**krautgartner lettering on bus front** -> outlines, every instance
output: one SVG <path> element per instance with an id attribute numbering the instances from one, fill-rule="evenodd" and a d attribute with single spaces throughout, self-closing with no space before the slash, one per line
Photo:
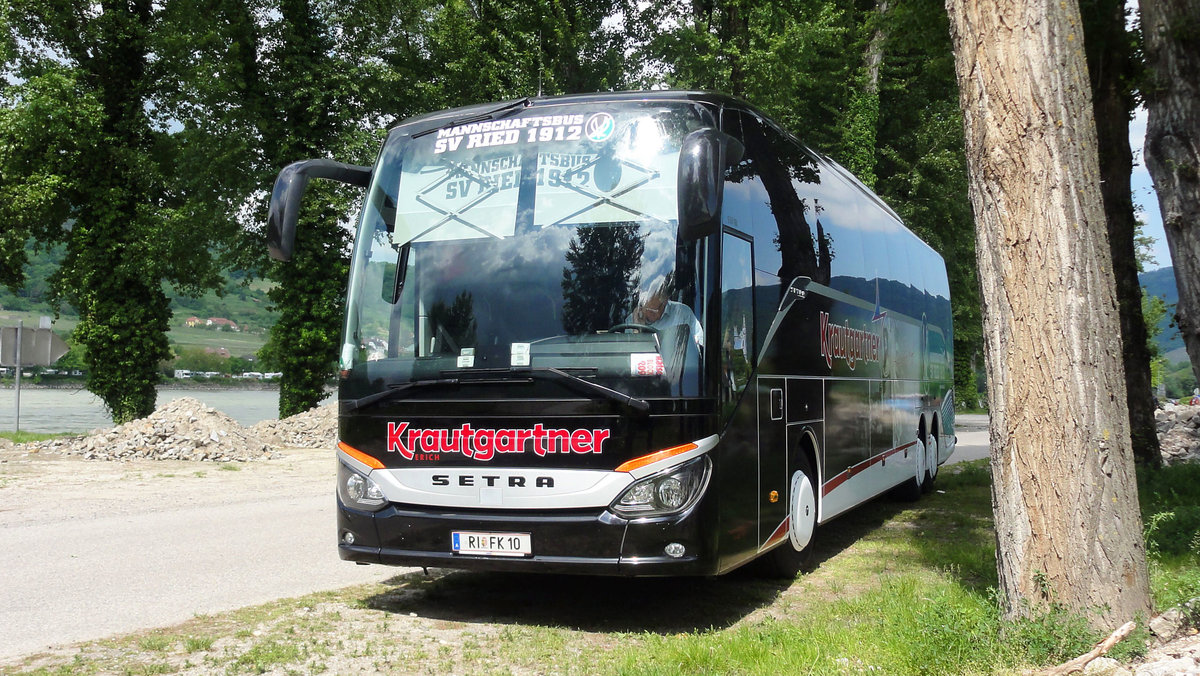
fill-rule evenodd
<path id="1" fill-rule="evenodd" d="M 474 428 L 468 423 L 454 429 L 411 429 L 408 422 L 389 422 L 387 430 L 387 452 L 398 452 L 404 459 L 413 460 L 416 454 L 433 454 L 458 453 L 479 461 L 489 461 L 498 453 L 525 453 L 528 447 L 538 457 L 556 453 L 603 453 L 603 443 L 611 437 L 611 429 L 548 429 L 539 423 L 528 429 L 504 429 Z"/>
<path id="2" fill-rule="evenodd" d="M 843 359 L 852 372 L 859 361 L 876 362 L 880 360 L 881 337 L 877 333 L 851 328 L 848 322 L 842 325 L 829 322 L 829 313 L 822 311 L 820 315 L 820 351 L 826 362 L 828 368 L 832 368 L 833 359 Z"/>

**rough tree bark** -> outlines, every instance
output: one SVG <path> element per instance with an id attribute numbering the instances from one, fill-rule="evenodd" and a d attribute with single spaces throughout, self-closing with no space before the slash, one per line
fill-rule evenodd
<path id="1" fill-rule="evenodd" d="M 1129 120 L 1135 105 L 1131 83 L 1135 76 L 1131 39 L 1126 29 L 1124 0 L 1081 0 L 1080 7 L 1084 25 L 1087 59 L 1093 95 L 1093 109 L 1097 127 L 1101 187 L 1116 286 L 1122 339 L 1122 358 L 1125 372 L 1133 449 L 1137 462 L 1157 468 L 1162 462 L 1155 421 L 1147 331 L 1141 308 L 1142 299 L 1135 245 L 1136 220 L 1131 191 L 1132 153 L 1129 141 Z"/>
<path id="2" fill-rule="evenodd" d="M 1148 119 L 1145 147 L 1147 165 L 1157 193 L 1167 241 L 1171 253 L 1178 290 L 1177 321 L 1195 374 L 1200 378 L 1200 0 L 1141 0 L 1141 21 L 1150 80 L 1145 90 Z"/>
<path id="3" fill-rule="evenodd" d="M 1096 627 L 1112 628 L 1152 609 L 1133 467 L 1114 282 L 1100 191 L 1095 129 L 1077 4 L 1073 2 L 947 0 L 964 118 L 972 206 L 975 213 L 991 415 L 993 495 L 1000 584 L 1007 617 L 1029 614 L 1053 602 L 1087 616 Z"/>

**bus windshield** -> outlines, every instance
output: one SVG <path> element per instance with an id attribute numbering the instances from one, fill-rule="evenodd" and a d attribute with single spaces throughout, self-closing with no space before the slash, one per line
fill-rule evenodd
<path id="1" fill-rule="evenodd" d="M 691 104 L 656 101 L 537 106 L 494 120 L 461 124 L 414 135 L 395 130 L 382 152 L 357 230 L 340 369 L 378 388 L 466 372 L 551 368 L 594 381 L 632 396 L 700 396 L 702 392 L 706 242 L 677 242 L 677 170 L 681 142 L 688 133 L 705 125 L 705 111 Z"/>

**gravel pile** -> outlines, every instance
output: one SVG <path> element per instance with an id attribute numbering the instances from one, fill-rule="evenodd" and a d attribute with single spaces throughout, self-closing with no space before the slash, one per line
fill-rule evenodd
<path id="1" fill-rule="evenodd" d="M 337 442 L 337 404 L 334 402 L 281 420 L 277 419 L 263 420 L 249 428 L 249 432 L 272 446 L 314 448 L 333 448 Z"/>
<path id="2" fill-rule="evenodd" d="M 240 462 L 270 459 L 274 454 L 272 447 L 226 415 L 192 398 L 180 398 L 162 406 L 149 416 L 111 429 L 98 430 L 87 436 L 71 437 L 32 444 L 37 449 L 98 460 L 123 460 L 142 459 Z"/>
<path id="3" fill-rule="evenodd" d="M 1200 406 L 1167 404 L 1156 411 L 1155 418 L 1164 464 L 1170 465 L 1188 462 L 1200 462 Z"/>

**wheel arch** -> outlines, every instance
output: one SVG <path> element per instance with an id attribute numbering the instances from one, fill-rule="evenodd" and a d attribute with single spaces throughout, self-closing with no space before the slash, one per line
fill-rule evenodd
<path id="1" fill-rule="evenodd" d="M 821 458 L 820 447 L 815 430 L 809 426 L 805 426 L 800 432 L 795 449 L 798 454 L 806 458 L 815 475 L 811 478 L 814 484 L 814 489 L 817 505 L 818 522 L 822 521 L 824 517 L 822 487 L 824 483 L 824 470 Z"/>

